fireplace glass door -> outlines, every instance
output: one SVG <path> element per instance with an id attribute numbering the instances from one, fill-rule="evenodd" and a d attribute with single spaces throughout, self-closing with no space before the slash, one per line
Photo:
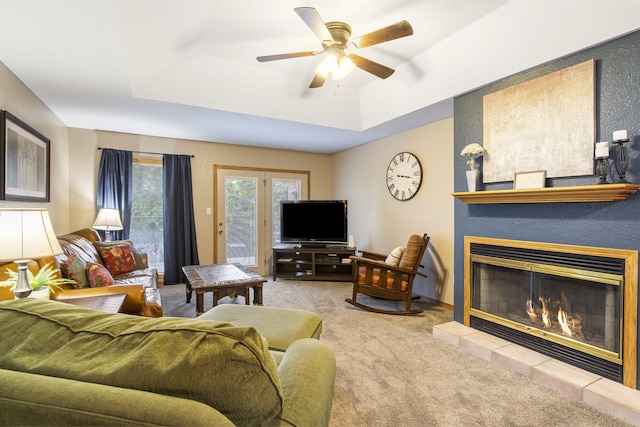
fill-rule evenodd
<path id="1" fill-rule="evenodd" d="M 471 255 L 472 269 L 471 315 L 492 322 L 581 351 L 617 364 L 621 363 L 622 294 L 623 276 L 572 267 L 558 266 Z"/>

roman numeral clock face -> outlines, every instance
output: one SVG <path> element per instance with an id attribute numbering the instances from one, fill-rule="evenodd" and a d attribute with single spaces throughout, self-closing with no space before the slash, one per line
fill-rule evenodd
<path id="1" fill-rule="evenodd" d="M 386 181 L 389 192 L 396 200 L 405 201 L 411 199 L 416 195 L 420 188 L 422 181 L 422 167 L 420 162 L 416 156 L 408 152 L 401 152 L 393 157 L 388 166 L 386 174 Z"/>

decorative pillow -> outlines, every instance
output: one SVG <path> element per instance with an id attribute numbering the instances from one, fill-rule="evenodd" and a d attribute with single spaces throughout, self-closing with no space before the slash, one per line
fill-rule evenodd
<path id="1" fill-rule="evenodd" d="M 114 280 L 112 276 L 107 269 L 103 266 L 99 264 L 88 262 L 87 267 L 86 273 L 90 287 L 94 288 L 99 287 L 110 286 L 114 284 Z"/>
<path id="2" fill-rule="evenodd" d="M 85 288 L 90 288 L 86 273 L 86 267 L 85 263 L 78 258 L 76 256 L 74 253 L 70 253 L 68 256 L 66 261 L 61 264 L 61 270 L 64 277 L 73 281 L 76 282 L 76 285 L 71 285 L 74 289 Z"/>
<path id="3" fill-rule="evenodd" d="M 128 244 L 122 244 L 113 246 L 96 248 L 106 268 L 112 275 L 116 275 L 132 271 L 137 269 L 137 267 L 131 248 Z"/>
<path id="4" fill-rule="evenodd" d="M 394 248 L 390 254 L 388 256 L 385 261 L 385 263 L 386 263 L 393 266 L 398 266 L 401 259 L 405 250 L 405 247 L 401 246 L 397 246 L 399 247 Z"/>
<path id="5" fill-rule="evenodd" d="M 117 240 L 119 241 L 97 242 L 92 242 L 97 251 L 99 252 L 101 248 L 106 248 L 114 246 L 118 246 L 124 244 L 128 244 L 130 247 L 134 257 L 137 269 L 144 269 L 145 267 L 144 262 L 143 264 L 142 258 L 136 249 L 132 241 L 128 240 Z"/>
<path id="6" fill-rule="evenodd" d="M 421 261 L 417 259 L 419 255 L 422 248 L 423 242 L 423 238 L 420 236 L 415 234 L 410 237 L 400 261 L 399 266 L 401 268 L 412 268 Z"/>

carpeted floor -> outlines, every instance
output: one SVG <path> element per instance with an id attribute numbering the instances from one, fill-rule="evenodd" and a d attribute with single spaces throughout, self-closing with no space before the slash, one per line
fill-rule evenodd
<path id="1" fill-rule="evenodd" d="M 337 369 L 331 426 L 555 426 L 623 426 L 627 424 L 537 384 L 522 376 L 477 358 L 434 338 L 432 334 L 432 326 L 453 320 L 452 311 L 419 300 L 414 303 L 425 310 L 418 316 L 392 316 L 366 312 L 347 304 L 344 299 L 351 296 L 351 283 L 331 282 L 271 281 L 264 284 L 263 305 L 304 309 L 317 312 L 323 319 L 322 341 L 332 348 L 337 358 Z M 195 317 L 195 296 L 190 304 L 185 304 L 185 285 L 161 287 L 165 316 Z M 221 303 L 245 303 L 240 296 L 235 301 L 227 297 Z M 396 303 L 370 299 L 373 303 L 387 306 Z M 205 297 L 205 309 L 211 306 L 211 294 Z"/>

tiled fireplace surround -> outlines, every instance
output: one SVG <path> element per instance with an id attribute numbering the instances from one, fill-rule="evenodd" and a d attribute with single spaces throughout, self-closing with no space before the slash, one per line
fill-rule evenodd
<path id="1" fill-rule="evenodd" d="M 488 361 L 498 364 L 546 386 L 564 393 L 601 411 L 617 417 L 631 424 L 640 426 L 640 390 L 636 390 L 637 288 L 638 267 L 637 260 L 637 252 L 632 251 L 539 243 L 497 239 L 491 239 L 468 236 L 465 239 L 465 271 L 464 325 L 454 321 L 434 327 L 433 334 L 435 338 L 445 341 Z M 522 247 L 555 251 L 600 256 L 625 258 L 625 265 L 623 307 L 627 313 L 624 317 L 624 327 L 621 338 L 623 346 L 623 384 L 585 370 L 493 335 L 470 327 L 471 285 L 471 275 L 470 248 L 473 243 L 495 245 L 518 248 Z"/>

